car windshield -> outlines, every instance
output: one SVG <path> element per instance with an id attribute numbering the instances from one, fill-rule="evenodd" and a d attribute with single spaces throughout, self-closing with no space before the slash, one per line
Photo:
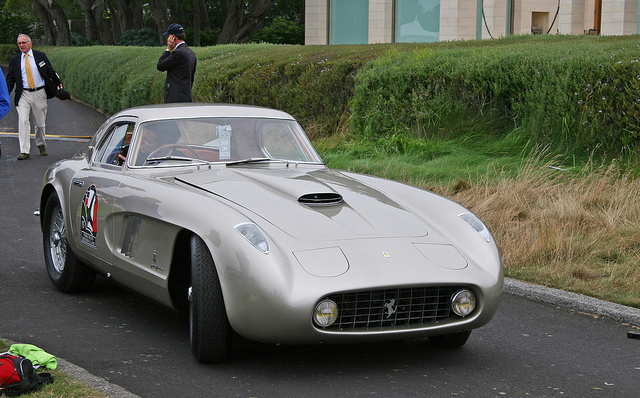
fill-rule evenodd
<path id="1" fill-rule="evenodd" d="M 153 166 L 179 163 L 183 164 L 192 160 L 199 162 L 218 162 L 231 163 L 256 159 L 263 161 L 272 159 L 293 162 L 302 162 L 321 163 L 322 161 L 297 122 L 292 120 L 261 118 L 212 118 L 171 119 L 143 122 L 138 126 L 133 149 L 130 153 L 130 166 Z"/>

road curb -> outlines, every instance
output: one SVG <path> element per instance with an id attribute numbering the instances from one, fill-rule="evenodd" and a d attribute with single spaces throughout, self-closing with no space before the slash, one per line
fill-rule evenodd
<path id="1" fill-rule="evenodd" d="M 79 381 L 97 390 L 102 392 L 111 398 L 141 398 L 141 397 L 128 391 L 122 387 L 109 382 L 105 379 L 94 375 L 90 373 L 86 370 L 63 359 L 57 357 L 58 367 L 57 369 Z"/>
<path id="2" fill-rule="evenodd" d="M 534 301 L 541 302 L 561 307 L 608 318 L 623 323 L 638 327 L 640 327 L 640 309 L 635 308 L 609 302 L 584 295 L 524 282 L 509 278 L 505 278 L 504 292 Z"/>

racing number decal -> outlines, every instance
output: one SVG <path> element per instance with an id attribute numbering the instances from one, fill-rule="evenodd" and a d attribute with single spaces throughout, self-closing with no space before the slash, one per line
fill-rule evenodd
<path id="1" fill-rule="evenodd" d="M 98 202 L 96 186 L 92 184 L 86 191 L 82 202 L 81 221 L 81 242 L 86 244 L 96 249 L 97 223 Z"/>

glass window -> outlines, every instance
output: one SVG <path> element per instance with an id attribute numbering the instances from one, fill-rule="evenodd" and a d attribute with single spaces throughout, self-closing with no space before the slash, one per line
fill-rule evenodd
<path id="1" fill-rule="evenodd" d="M 367 44 L 368 42 L 369 0 L 330 0 L 329 31 L 329 44 Z"/>
<path id="2" fill-rule="evenodd" d="M 298 161 L 309 161 L 310 158 L 301 145 L 300 139 L 291 128 L 293 126 L 289 123 L 275 122 L 270 122 L 261 125 L 261 132 L 262 144 L 269 157 L 276 159 L 282 159 Z"/>
<path id="3" fill-rule="evenodd" d="M 440 0 L 396 0 L 395 7 L 395 42 L 403 42 L 407 43 L 414 42 L 434 42 L 439 40 L 440 4 Z"/>
<path id="4" fill-rule="evenodd" d="M 96 157 L 97 162 L 117 165 L 122 166 L 126 159 L 128 152 L 134 127 L 134 124 L 130 123 L 126 123 L 124 124 L 117 124 L 111 127 L 105 138 L 98 149 L 98 153 Z"/>
<path id="5" fill-rule="evenodd" d="M 144 122 L 139 124 L 133 149 L 129 150 L 129 166 L 164 167 L 179 165 L 189 165 L 191 159 L 201 162 L 233 162 L 254 159 L 269 158 L 288 161 L 321 163 L 322 161 L 309 141 L 299 124 L 292 120 L 244 117 L 212 118 L 198 118 L 172 119 Z"/>
<path id="6" fill-rule="evenodd" d="M 171 153 L 170 146 L 180 142 L 181 138 L 181 130 L 177 121 L 171 120 L 163 120 L 144 123 L 140 125 L 136 146 L 136 150 L 132 151 L 133 158 L 131 164 L 138 166 L 144 165 L 147 157 L 156 157 L 167 156 Z M 174 156 L 181 156 L 184 154 L 174 154 Z M 165 151 L 158 151 L 164 148 L 168 149 Z"/>

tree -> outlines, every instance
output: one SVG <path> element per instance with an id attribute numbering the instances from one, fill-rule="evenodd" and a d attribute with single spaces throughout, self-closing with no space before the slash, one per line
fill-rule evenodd
<path id="1" fill-rule="evenodd" d="M 298 22 L 287 20 L 283 18 L 276 18 L 267 26 L 258 31 L 252 38 L 252 42 L 263 42 L 277 44 L 304 44 L 304 26 Z"/>
<path id="2" fill-rule="evenodd" d="M 157 32 L 159 44 L 165 43 L 161 35 L 171 23 L 179 23 L 193 33 L 193 45 L 200 45 L 201 39 L 213 43 L 217 35 L 219 44 L 232 43 L 247 43 L 265 24 L 269 25 L 278 18 L 290 19 L 292 15 L 298 23 L 302 15 L 304 0 L 194 0 L 190 1 L 172 0 L 0 0 L 0 4 L 11 4 L 11 9 L 27 10 L 30 3 L 44 29 L 46 43 L 54 45 L 71 45 L 68 16 L 75 20 L 84 19 L 83 35 L 93 42 L 104 44 L 115 44 L 126 31 L 138 31 L 144 28 L 152 28 Z M 21 11 L 20 14 L 34 15 L 29 11 Z M 274 9 L 276 3 L 280 4 Z M 75 33 L 80 33 L 76 28 Z"/>
<path id="3" fill-rule="evenodd" d="M 207 30 L 210 29 L 210 22 L 208 17 L 207 8 L 204 0 L 194 0 L 193 4 L 194 16 L 193 20 L 194 30 L 194 46 L 199 46 L 201 42 L 201 33 L 203 29 Z"/>
<path id="4" fill-rule="evenodd" d="M 71 45 L 71 38 L 67 18 L 65 12 L 55 0 L 32 0 L 32 6 L 40 18 L 45 32 L 46 40 L 46 44 L 54 45 L 67 46 Z"/>
<path id="5" fill-rule="evenodd" d="M 244 0 L 220 0 L 223 19 L 224 23 L 218 40 L 218 44 L 236 43 L 246 43 L 250 41 L 255 33 L 262 27 L 266 16 L 275 4 L 277 0 L 254 0 L 248 3 Z"/>
<path id="6" fill-rule="evenodd" d="M 115 8 L 120 21 L 121 32 L 125 32 L 129 30 L 138 30 L 143 28 L 143 5 L 142 1 L 136 0 L 116 0 Z"/>
<path id="7" fill-rule="evenodd" d="M 160 43 L 162 43 L 162 33 L 164 33 L 169 25 L 168 18 L 168 13 L 166 0 L 149 0 L 149 5 L 155 21 L 156 27 L 156 31 L 158 32 L 159 38 Z"/>
<path id="8" fill-rule="evenodd" d="M 104 16 L 105 5 L 103 0 L 76 0 L 78 4 L 83 11 L 86 25 L 87 36 L 90 41 L 98 41 L 104 44 L 113 44 L 115 43 L 113 35 L 109 26 Z"/>

